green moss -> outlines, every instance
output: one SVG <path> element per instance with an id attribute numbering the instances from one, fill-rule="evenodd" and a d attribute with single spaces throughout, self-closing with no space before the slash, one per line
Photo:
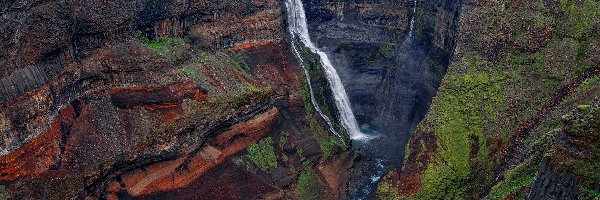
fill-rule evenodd
<path id="1" fill-rule="evenodd" d="M 281 157 L 281 161 L 285 163 L 287 163 L 289 159 L 287 155 L 283 154 Z"/>
<path id="2" fill-rule="evenodd" d="M 232 161 L 236 166 L 243 167 L 248 171 L 250 170 L 250 166 L 246 160 L 245 160 L 241 157 L 236 157 L 232 159 Z"/>
<path id="3" fill-rule="evenodd" d="M 273 144 L 272 139 L 269 137 L 260 141 L 259 143 L 250 145 L 247 149 L 248 153 L 246 157 L 255 163 L 258 167 L 264 171 L 268 170 L 270 168 L 276 168 L 278 165 L 274 150 L 273 149 Z"/>
<path id="4" fill-rule="evenodd" d="M 192 66 L 185 66 L 187 67 L 182 67 L 178 69 L 179 72 L 186 76 L 189 80 L 196 81 L 200 81 L 200 75 L 197 70 L 196 67 Z"/>
<path id="5" fill-rule="evenodd" d="M 140 42 L 159 53 L 169 58 L 173 61 L 181 60 L 184 56 L 185 52 L 185 41 L 183 38 L 171 37 L 165 37 L 159 38 L 152 40 L 145 37 L 141 35 L 138 35 Z"/>
<path id="6" fill-rule="evenodd" d="M 334 153 L 339 148 L 344 146 L 341 142 L 340 138 L 336 136 L 322 135 L 318 135 L 316 136 L 317 142 L 318 142 L 323 153 L 323 156 L 326 158 Z"/>
<path id="7" fill-rule="evenodd" d="M 240 54 L 230 53 L 228 54 L 226 54 L 219 57 L 220 60 L 227 65 L 234 68 L 235 69 L 239 72 L 246 75 L 250 72 L 250 68 L 248 64 L 245 63 Z"/>
<path id="8" fill-rule="evenodd" d="M 238 93 L 230 96 L 223 96 L 216 99 L 214 103 L 214 107 L 209 107 L 213 112 L 217 111 L 219 112 L 223 112 L 229 109 L 236 109 L 248 104 L 249 103 L 255 101 L 256 99 L 261 100 L 265 100 L 271 97 L 274 91 L 273 87 L 268 87 L 260 88 L 248 83 L 246 83 L 243 88 L 240 89 Z"/>
<path id="9" fill-rule="evenodd" d="M 230 52 L 224 52 L 212 53 L 205 51 L 200 50 L 197 54 L 197 58 L 199 63 L 205 65 L 217 66 L 226 67 L 224 66 L 230 67 L 240 73 L 248 77 L 250 72 L 250 67 L 244 60 L 241 55 L 236 53 Z"/>
<path id="10" fill-rule="evenodd" d="M 325 129 L 324 127 L 320 126 L 314 116 L 310 116 L 305 119 L 309 122 L 309 126 L 322 151 L 325 158 L 331 155 L 333 155 L 336 150 L 346 148 L 339 137 L 330 134 L 329 130 Z"/>
<path id="11" fill-rule="evenodd" d="M 580 199 L 600 199 L 600 191 L 599 191 L 589 188 L 584 187 L 580 187 L 581 193 Z"/>
<path id="12" fill-rule="evenodd" d="M 287 142 L 289 135 L 287 132 L 283 131 L 280 135 L 279 142 L 280 149 L 283 149 L 285 146 Z"/>
<path id="13" fill-rule="evenodd" d="M 581 91 L 585 92 L 593 88 L 595 88 L 600 87 L 600 76 L 595 77 L 590 79 L 588 79 L 581 84 L 578 90 Z"/>
<path id="14" fill-rule="evenodd" d="M 376 199 L 379 200 L 395 200 L 400 199 L 400 195 L 398 192 L 397 188 L 390 184 L 388 183 L 382 182 L 378 185 L 376 193 Z"/>
<path id="15" fill-rule="evenodd" d="M 301 90 L 302 97 L 303 99 L 305 112 L 310 115 L 314 114 L 314 109 L 312 104 L 309 86 L 305 78 L 303 78 Z M 305 76 L 304 73 L 303 76 Z"/>
<path id="16" fill-rule="evenodd" d="M 536 173 L 539 167 L 539 164 L 534 164 L 531 162 L 525 162 L 518 165 L 514 168 L 505 172 L 504 179 L 492 187 L 490 194 L 490 199 L 505 199 L 508 195 L 513 193 L 517 190 L 525 186 L 530 185 L 533 181 Z"/>
<path id="17" fill-rule="evenodd" d="M 600 3 L 596 1 L 592 0 L 560 0 L 560 6 L 566 18 L 563 25 L 565 30 L 570 37 L 577 38 L 581 37 L 583 34 L 593 26 L 593 24 L 598 22 L 600 15 Z"/>
<path id="18" fill-rule="evenodd" d="M 470 173 L 469 162 L 472 156 L 484 161 L 487 152 L 483 132 L 484 128 L 488 125 L 487 121 L 497 121 L 500 111 L 504 106 L 506 93 L 502 84 L 506 77 L 502 72 L 487 73 L 479 73 L 475 72 L 465 74 L 451 74 L 446 76 L 443 88 L 432 108 L 433 112 L 433 122 L 432 127 L 438 140 L 438 155 L 424 173 L 423 188 L 417 197 L 428 199 L 433 199 L 446 197 L 463 198 L 464 188 L 464 181 Z M 478 155 L 471 155 L 471 138 L 479 138 L 479 146 Z"/>
<path id="19" fill-rule="evenodd" d="M 582 105 L 570 114 L 564 117 L 565 126 L 564 130 L 572 139 L 572 145 L 575 145 L 581 149 L 585 149 L 590 152 L 573 152 L 576 156 L 570 156 L 563 159 L 557 159 L 561 162 L 557 163 L 562 167 L 567 169 L 582 179 L 582 184 L 592 186 L 595 184 L 600 182 L 600 174 L 596 173 L 600 170 L 600 148 L 600 108 L 593 106 Z"/>
<path id="20" fill-rule="evenodd" d="M 379 53 L 385 57 L 391 57 L 393 54 L 396 47 L 396 45 L 393 41 L 389 41 L 381 45 L 379 49 Z"/>
<path id="21" fill-rule="evenodd" d="M 304 170 L 300 173 L 300 175 L 298 179 L 297 189 L 300 194 L 300 198 L 303 200 L 319 200 L 324 199 L 324 191 L 319 184 L 317 180 L 317 177 L 313 169 L 308 166 L 305 166 Z"/>

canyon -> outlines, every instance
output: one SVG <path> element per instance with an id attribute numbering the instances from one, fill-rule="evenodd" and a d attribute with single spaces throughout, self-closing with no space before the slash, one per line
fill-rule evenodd
<path id="1" fill-rule="evenodd" d="M 599 158 L 600 32 L 600 2 L 593 0 L 506 1 L 502 0 L 366 0 L 362 1 L 272 0 L 207 1 L 203 0 L 118 0 L 112 1 L 21 0 L 0 2 L 0 138 L 0 199 L 595 199 L 600 198 Z"/>

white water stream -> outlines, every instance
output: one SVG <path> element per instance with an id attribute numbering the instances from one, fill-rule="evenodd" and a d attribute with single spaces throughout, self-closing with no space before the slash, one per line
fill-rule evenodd
<path id="1" fill-rule="evenodd" d="M 286 5 L 288 18 L 289 30 L 293 37 L 298 37 L 303 44 L 314 53 L 318 54 L 325 72 L 328 81 L 331 87 L 335 101 L 336 106 L 339 112 L 341 123 L 347 131 L 351 140 L 369 140 L 369 136 L 361 132 L 351 108 L 347 93 L 336 70 L 332 65 L 327 54 L 318 49 L 309 36 L 305 11 L 301 0 L 287 0 Z M 312 94 L 312 88 L 310 88 L 311 92 L 311 99 L 315 108 L 328 123 L 332 131 L 334 131 L 328 118 L 320 112 Z M 302 63 L 301 55 L 297 51 L 293 43 L 295 54 Z M 306 70 L 304 68 L 308 83 L 310 84 L 310 78 Z M 338 132 L 333 132 L 335 133 L 339 136 Z"/>

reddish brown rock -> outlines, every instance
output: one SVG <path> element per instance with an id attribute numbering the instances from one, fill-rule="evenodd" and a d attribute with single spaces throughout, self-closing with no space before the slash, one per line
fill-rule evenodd
<path id="1" fill-rule="evenodd" d="M 198 101 L 202 101 L 206 99 L 206 96 L 198 85 L 188 81 L 183 81 L 160 86 L 150 87 L 140 87 L 118 88 L 112 89 L 110 92 L 112 104 L 119 108 L 131 108 L 137 106 L 147 106 L 152 108 L 169 107 L 176 104 L 180 104 L 183 99 L 194 99 Z"/>
<path id="2" fill-rule="evenodd" d="M 147 166 L 142 169 L 128 172 L 120 176 L 124 184 L 124 188 L 116 188 L 116 181 L 111 182 L 110 192 L 114 193 L 125 189 L 131 196 L 143 196 L 184 187 L 188 185 L 203 175 L 209 170 L 221 164 L 229 156 L 239 151 L 244 149 L 251 144 L 255 143 L 267 133 L 270 131 L 270 125 L 279 115 L 277 108 L 273 108 L 262 114 L 258 115 L 252 119 L 235 125 L 230 130 L 220 134 L 211 142 L 212 146 L 207 147 L 199 153 L 186 156 L 170 161 L 161 162 Z"/>
<path id="3" fill-rule="evenodd" d="M 72 123 L 75 114 L 73 106 L 69 106 L 61 111 L 54 120 L 49 130 L 44 133 L 30 142 L 7 155 L 0 156 L 0 182 L 5 181 L 14 181 L 21 178 L 37 176 L 47 171 L 52 166 L 56 164 L 60 155 L 60 149 L 62 145 L 60 139 L 64 125 L 68 123 Z"/>

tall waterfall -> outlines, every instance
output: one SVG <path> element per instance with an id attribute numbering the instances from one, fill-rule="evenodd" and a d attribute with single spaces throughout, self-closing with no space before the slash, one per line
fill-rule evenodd
<path id="1" fill-rule="evenodd" d="M 306 17 L 302 1 L 300 0 L 286 0 L 286 4 L 289 29 L 293 37 L 298 37 L 302 43 L 314 53 L 318 54 L 325 72 L 328 81 L 331 87 L 335 101 L 336 106 L 339 112 L 341 123 L 347 131 L 352 140 L 365 140 L 369 138 L 368 136 L 361 132 L 358 126 L 354 115 L 351 109 L 350 103 L 346 92 L 340 78 L 328 57 L 327 54 L 318 49 L 315 44 L 311 40 L 308 31 Z M 316 109 L 330 126 L 330 129 L 335 133 L 328 118 L 320 112 L 312 94 L 312 87 L 311 90 L 311 100 Z M 294 46 L 294 50 L 297 57 L 302 61 L 301 57 Z M 309 83 L 310 83 L 310 79 L 305 69 L 304 69 Z"/>
<path id="2" fill-rule="evenodd" d="M 417 4 L 417 0 L 414 0 L 413 3 L 413 12 L 410 23 L 410 27 L 409 34 L 408 38 L 412 38 L 414 26 L 415 19 L 416 13 Z"/>

